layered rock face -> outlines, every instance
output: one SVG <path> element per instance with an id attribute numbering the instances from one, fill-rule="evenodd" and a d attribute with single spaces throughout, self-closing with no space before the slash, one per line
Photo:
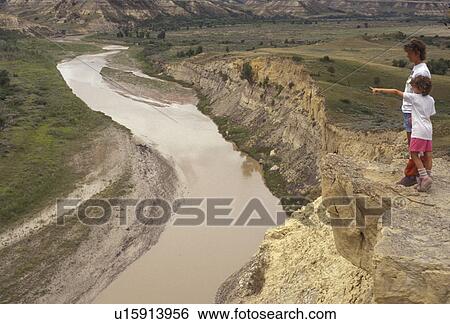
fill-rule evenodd
<path id="1" fill-rule="evenodd" d="M 373 133 L 343 129 L 327 120 L 326 102 L 302 65 L 294 63 L 290 58 L 262 57 L 244 59 L 231 56 L 212 57 L 201 55 L 193 59 L 168 67 L 167 72 L 178 79 L 190 82 L 211 100 L 210 115 L 228 118 L 234 124 L 244 127 L 252 135 L 248 141 L 255 146 L 267 147 L 279 156 L 280 174 L 286 178 L 291 194 L 302 194 L 306 188 L 320 187 L 324 205 L 319 200 L 298 211 L 285 225 L 268 232 L 257 254 L 249 263 L 229 278 L 218 291 L 217 303 L 265 302 L 270 303 L 365 303 L 369 302 L 390 303 L 449 303 L 450 247 L 448 234 L 450 227 L 448 200 L 450 193 L 450 162 L 437 159 L 435 173 L 437 181 L 431 194 L 418 194 L 414 188 L 407 189 L 394 185 L 401 176 L 405 161 L 399 158 L 406 147 L 403 134 L 392 131 Z M 247 80 L 240 74 L 246 62 L 252 67 L 252 77 Z M 319 205 L 328 208 L 328 213 L 318 214 Z M 330 199 L 344 197 L 330 205 Z"/>
<path id="2" fill-rule="evenodd" d="M 233 57 L 221 58 L 215 57 L 209 58 L 205 57 L 192 60 L 168 68 L 168 73 L 179 79 L 193 83 L 198 90 L 211 100 L 212 116 L 228 118 L 232 124 L 236 124 L 245 128 L 249 136 L 246 145 L 262 152 L 260 156 L 265 160 L 270 160 L 269 151 L 276 151 L 276 163 L 282 176 L 286 179 L 290 192 L 307 191 L 313 187 L 317 187 L 319 180 L 318 168 L 320 159 L 322 128 L 319 121 L 323 119 L 323 102 L 318 95 L 318 90 L 302 66 L 296 64 L 289 59 L 257 58 L 250 61 L 253 71 L 253 81 L 241 80 L 241 70 L 245 60 Z M 279 71 L 290 71 L 284 73 Z"/>
<path id="3" fill-rule="evenodd" d="M 321 0 L 203 0 L 184 1 L 168 0 L 127 0 L 123 1 L 115 0 L 105 0 L 101 1 L 89 0 L 61 0 L 55 1 L 43 0 L 1 0 L 0 5 L 3 9 L 31 19 L 44 16 L 52 23 L 68 23 L 84 25 L 93 30 L 111 29 L 115 24 L 126 23 L 131 20 L 139 21 L 159 17 L 201 17 L 215 18 L 222 17 L 305 17 L 323 15 L 337 15 L 354 14 L 370 16 L 401 15 L 444 16 L 447 12 L 447 3 L 431 1 L 413 1 L 393 0 L 389 1 L 371 0 L 335 0 L 331 1 Z"/>
<path id="4" fill-rule="evenodd" d="M 319 2 L 333 9 L 351 13 L 351 12 L 368 16 L 387 15 L 392 16 L 390 15 L 402 14 L 420 16 L 445 16 L 448 9 L 448 2 L 442 1 L 430 1 L 426 0 L 420 1 L 413 1 L 403 0 L 391 1 L 369 0 L 337 0 L 335 1 L 319 0 Z"/>

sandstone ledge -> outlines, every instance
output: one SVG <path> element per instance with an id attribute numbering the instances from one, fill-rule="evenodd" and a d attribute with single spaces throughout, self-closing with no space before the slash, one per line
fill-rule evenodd
<path id="1" fill-rule="evenodd" d="M 334 235 L 338 251 L 354 264 L 369 271 L 373 275 L 374 301 L 380 303 L 450 303 L 450 208 L 449 204 L 450 186 L 449 161 L 436 158 L 434 171 L 435 183 L 430 193 L 419 193 L 413 188 L 404 188 L 393 184 L 401 175 L 400 170 L 405 161 L 396 161 L 391 165 L 368 163 L 357 163 L 338 155 L 330 154 L 324 158 L 321 169 L 322 173 L 322 185 L 324 198 L 334 195 L 356 196 L 361 195 L 368 196 L 374 201 L 384 197 L 392 197 L 391 216 L 391 225 L 381 224 L 381 217 L 368 221 L 365 228 L 334 229 Z M 355 210 L 335 210 L 332 217 L 356 219 L 361 213 L 360 206 L 356 206 Z"/>

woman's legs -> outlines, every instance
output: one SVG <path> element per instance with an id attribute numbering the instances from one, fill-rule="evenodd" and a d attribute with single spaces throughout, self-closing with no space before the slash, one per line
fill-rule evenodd
<path id="1" fill-rule="evenodd" d="M 433 164 L 432 159 L 432 152 L 426 152 L 425 155 L 425 159 L 426 159 L 424 164 L 424 168 L 425 167 L 427 171 L 431 171 L 432 169 Z"/>

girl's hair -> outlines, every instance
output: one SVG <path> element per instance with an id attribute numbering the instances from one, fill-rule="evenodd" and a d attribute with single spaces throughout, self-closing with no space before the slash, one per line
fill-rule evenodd
<path id="1" fill-rule="evenodd" d="M 429 95 L 432 89 L 432 82 L 430 78 L 429 77 L 421 76 L 416 76 L 410 83 L 411 85 L 416 87 L 420 90 L 422 95 L 425 96 Z"/>
<path id="2" fill-rule="evenodd" d="M 404 50 L 407 52 L 413 52 L 419 54 L 421 61 L 424 61 L 426 58 L 426 47 L 425 43 L 420 40 L 416 39 L 414 39 L 404 46 Z"/>

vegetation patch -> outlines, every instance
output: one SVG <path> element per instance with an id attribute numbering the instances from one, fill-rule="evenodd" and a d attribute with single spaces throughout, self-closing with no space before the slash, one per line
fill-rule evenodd
<path id="1" fill-rule="evenodd" d="M 45 40 L 28 37 L 15 32 L 0 30 L 0 37 L 2 41 L 0 48 L 0 71 L 8 71 L 2 73 L 3 79 L 0 92 L 0 232 L 23 220 L 27 215 L 47 205 L 53 200 L 66 194 L 74 188 L 74 184 L 84 176 L 86 170 L 76 170 L 68 165 L 73 155 L 84 149 L 93 134 L 110 124 L 111 120 L 100 113 L 92 111 L 69 90 L 55 65 L 63 58 L 99 49 L 91 45 L 64 43 L 56 45 Z"/>

